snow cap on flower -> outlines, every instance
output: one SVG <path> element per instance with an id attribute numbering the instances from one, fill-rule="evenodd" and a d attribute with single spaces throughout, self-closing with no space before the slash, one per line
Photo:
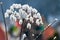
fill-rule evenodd
<path id="1" fill-rule="evenodd" d="M 19 24 L 22 24 L 23 22 L 21 18 L 19 21 Z"/>
<path id="2" fill-rule="evenodd" d="M 41 13 L 37 13 L 37 17 L 40 19 L 42 19 L 41 15 L 39 14 Z"/>
<path id="3" fill-rule="evenodd" d="M 28 18 L 27 16 L 25 19 L 26 21 L 30 19 Z"/>
<path id="4" fill-rule="evenodd" d="M 21 8 L 21 4 L 18 4 L 18 8 Z"/>
<path id="5" fill-rule="evenodd" d="M 16 21 L 16 17 L 12 14 L 10 16 L 10 20 L 15 21 Z"/>
<path id="6" fill-rule="evenodd" d="M 30 29 L 31 29 L 31 24 L 29 23 L 27 23 L 27 28 Z"/>
<path id="7" fill-rule="evenodd" d="M 40 25 L 40 23 L 39 19 L 36 19 L 36 24 L 39 25 Z"/>
<path id="8" fill-rule="evenodd" d="M 23 34 L 21 38 L 21 40 L 25 40 L 23 39 L 27 37 L 26 34 Z"/>
<path id="9" fill-rule="evenodd" d="M 10 10 L 13 11 L 14 11 L 14 7 L 12 6 L 10 6 Z"/>
<path id="10" fill-rule="evenodd" d="M 12 5 L 14 9 L 15 7 L 16 9 L 21 8 L 21 4 L 14 4 Z"/>
<path id="11" fill-rule="evenodd" d="M 37 13 L 38 12 L 34 7 L 32 10 L 32 13 Z"/>
<path id="12" fill-rule="evenodd" d="M 34 20 L 33 22 L 33 18 L 34 17 L 30 16 L 30 20 L 33 24 Z"/>
<path id="13" fill-rule="evenodd" d="M 27 13 L 31 13 L 32 11 L 32 7 L 30 7 L 27 9 Z"/>
<path id="14" fill-rule="evenodd" d="M 5 18 L 9 17 L 9 14 L 7 13 L 3 14 L 5 15 Z"/>
<path id="15" fill-rule="evenodd" d="M 37 18 L 37 14 L 33 14 L 33 17 L 36 18 Z"/>
<path id="16" fill-rule="evenodd" d="M 17 19 L 20 19 L 21 18 L 18 12 L 17 13 L 15 10 L 14 15 Z"/>
<path id="17" fill-rule="evenodd" d="M 11 14 L 12 12 L 9 8 L 8 10 L 7 8 L 6 13 Z"/>
<path id="18" fill-rule="evenodd" d="M 24 9 L 19 9 L 19 14 L 21 15 L 23 10 Z"/>
<path id="19" fill-rule="evenodd" d="M 22 9 L 26 11 L 29 7 L 29 5 L 27 4 L 23 5 L 22 4 Z"/>

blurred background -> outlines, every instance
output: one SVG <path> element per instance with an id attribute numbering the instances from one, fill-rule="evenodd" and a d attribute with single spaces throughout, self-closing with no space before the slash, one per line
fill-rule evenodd
<path id="1" fill-rule="evenodd" d="M 47 24 L 47 25 L 52 22 L 54 22 L 52 21 L 56 18 L 60 20 L 60 0 L 0 0 L 0 2 L 3 2 L 3 7 L 2 5 L 3 11 L 4 14 L 8 8 L 14 3 L 19 3 L 23 5 L 23 4 L 27 4 L 35 8 L 39 11 L 42 16 L 44 20 Z M 0 23 L 3 23 L 4 25 L 4 19 L 2 13 L 1 4 L 0 7 Z M 60 26 L 56 26 L 57 27 L 55 27 L 57 31 L 58 29 L 59 35 L 60 33 Z"/>
<path id="2" fill-rule="evenodd" d="M 48 23 L 52 22 L 53 19 L 56 18 L 60 19 L 60 0 L 0 0 L 1 1 L 3 2 L 3 9 L 5 13 L 6 9 L 7 9 L 14 3 L 16 3 L 27 4 L 35 8 L 40 12 L 42 16 L 44 16 Z M 0 8 L 0 21 L 3 21 L 2 15 L 1 12 L 2 14 L 1 10 L 1 6 Z"/>

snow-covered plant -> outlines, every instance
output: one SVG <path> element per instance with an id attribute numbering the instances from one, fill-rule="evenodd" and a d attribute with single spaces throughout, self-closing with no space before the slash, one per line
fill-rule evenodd
<path id="1" fill-rule="evenodd" d="M 23 23 L 23 19 L 25 19 L 27 22 L 28 20 L 32 23 L 36 23 L 38 25 L 43 24 L 41 15 L 40 14 L 37 10 L 38 9 L 33 8 L 27 4 L 22 5 L 20 4 L 15 4 L 11 5 L 9 9 L 6 10 L 5 14 L 5 18 L 8 18 L 9 17 L 11 21 L 12 19 L 12 22 L 17 20 L 18 19 L 19 20 L 19 24 L 22 24 Z M 36 21 L 34 21 L 35 18 Z M 30 26 L 27 27 L 30 28 Z M 28 22 L 27 25 L 29 24 Z"/>

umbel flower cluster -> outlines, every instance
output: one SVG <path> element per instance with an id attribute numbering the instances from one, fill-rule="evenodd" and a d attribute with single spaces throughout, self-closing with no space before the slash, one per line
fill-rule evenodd
<path id="1" fill-rule="evenodd" d="M 24 18 L 26 21 L 30 21 L 27 23 L 27 28 L 31 28 L 31 23 L 36 23 L 37 25 L 43 24 L 42 19 L 40 13 L 37 11 L 37 9 L 33 8 L 27 4 L 21 5 L 21 4 L 13 4 L 12 6 L 10 6 L 10 9 L 7 9 L 5 13 L 5 18 L 8 18 L 9 16 L 10 20 L 12 20 L 13 22 L 16 21 L 18 19 L 19 20 L 19 24 L 21 24 L 22 25 L 23 21 Z M 29 23 L 30 22 L 30 23 Z"/>
<path id="2" fill-rule="evenodd" d="M 28 5 L 28 4 L 21 5 L 21 4 L 13 4 L 12 6 L 11 5 L 9 9 L 6 10 L 6 12 L 5 12 L 5 18 L 9 18 L 11 22 L 11 21 L 15 23 L 15 26 L 13 26 L 10 28 L 10 30 L 9 30 L 10 34 L 13 34 L 14 36 L 18 36 L 20 34 L 22 35 L 21 40 L 23 40 L 27 36 L 27 37 L 30 36 L 30 39 L 32 39 L 32 36 L 34 36 L 35 34 L 39 34 L 40 33 L 40 31 L 43 31 L 44 29 L 42 18 L 39 12 L 37 11 L 38 10 L 32 7 L 33 7 Z M 23 33 L 23 34 L 20 33 Z M 17 26 L 17 28 L 16 27 Z M 19 28 L 17 29 L 17 28 Z M 25 35 L 27 35 L 25 36 Z M 37 30 L 37 31 L 36 31 Z M 31 35 L 31 36 L 30 36 Z M 29 38 L 28 38 L 29 39 Z"/>

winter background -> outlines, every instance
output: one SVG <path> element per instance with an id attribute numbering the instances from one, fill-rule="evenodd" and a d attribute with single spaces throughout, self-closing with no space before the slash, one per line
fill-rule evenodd
<path id="1" fill-rule="evenodd" d="M 60 0 L 0 0 L 0 2 L 3 2 L 3 8 L 2 6 L 3 10 L 3 13 L 5 13 L 7 8 L 8 9 L 13 3 L 19 3 L 23 5 L 23 4 L 27 4 L 33 7 L 34 8 L 36 8 L 41 14 L 41 15 L 45 17 L 45 21 L 49 24 L 50 23 L 56 18 L 58 18 L 60 21 Z M 0 22 L 4 23 L 3 15 L 2 16 L 1 4 L 0 6 Z M 60 32 L 60 26 L 56 26 L 56 30 L 58 30 L 58 32 Z M 60 33 L 59 33 L 59 34 L 60 34 Z"/>

